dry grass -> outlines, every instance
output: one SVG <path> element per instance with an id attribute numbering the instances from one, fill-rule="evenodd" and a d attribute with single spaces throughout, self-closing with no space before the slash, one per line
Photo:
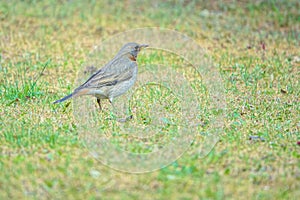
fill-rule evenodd
<path id="1" fill-rule="evenodd" d="M 49 3 L 32 1 L 0 3 L 0 139 L 1 143 L 0 168 L 0 199 L 63 199 L 200 199 L 298 199 L 300 195 L 299 190 L 300 175 L 299 150 L 299 87 L 299 3 L 295 1 L 271 1 L 227 2 L 197 2 L 191 1 L 162 3 L 156 2 L 107 2 L 53 1 Z M 225 85 L 228 110 L 224 131 L 218 143 L 210 154 L 202 160 L 192 151 L 203 138 L 199 133 L 190 151 L 169 166 L 158 171 L 138 175 L 119 172 L 102 165 L 88 153 L 78 135 L 78 127 L 72 113 L 73 108 L 50 104 L 55 100 L 70 92 L 74 87 L 77 72 L 95 44 L 119 32 L 146 26 L 158 26 L 177 30 L 186 34 L 195 39 L 202 47 L 206 48 L 219 68 Z M 259 136 L 259 140 L 249 140 L 249 136 Z M 133 151 L 139 147 L 132 146 Z M 42 76 L 38 74 L 44 69 Z"/>

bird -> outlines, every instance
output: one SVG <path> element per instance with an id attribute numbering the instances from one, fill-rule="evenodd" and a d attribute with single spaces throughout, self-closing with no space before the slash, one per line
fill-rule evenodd
<path id="1" fill-rule="evenodd" d="M 113 103 L 113 99 L 127 92 L 134 84 L 136 82 L 138 70 L 137 57 L 139 52 L 144 48 L 150 46 L 146 44 L 140 44 L 133 42 L 129 42 L 122 47 L 112 60 L 111 60 L 105 65 L 100 69 L 88 78 L 86 82 L 85 82 L 77 88 L 70 94 L 52 103 L 55 104 L 60 103 L 72 98 L 84 95 L 90 95 L 96 97 L 100 110 L 102 110 L 101 103 L 101 99 L 108 99 L 112 106 L 114 107 Z"/>

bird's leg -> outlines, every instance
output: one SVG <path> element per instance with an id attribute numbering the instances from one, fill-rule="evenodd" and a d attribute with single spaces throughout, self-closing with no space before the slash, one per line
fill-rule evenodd
<path id="1" fill-rule="evenodd" d="M 114 112 L 115 110 L 115 108 L 113 103 L 113 99 L 111 98 L 109 98 L 109 102 L 111 103 L 113 110 Z"/>
<path id="2" fill-rule="evenodd" d="M 112 107 L 111 117 L 113 117 L 110 119 L 115 119 L 116 118 L 115 109 L 113 102 L 113 98 L 108 98 L 109 101 Z"/>
<path id="3" fill-rule="evenodd" d="M 101 102 L 100 98 L 97 98 L 97 102 L 99 106 L 100 110 L 101 112 L 102 110 Z"/>
<path id="4" fill-rule="evenodd" d="M 133 117 L 131 114 L 130 116 L 123 118 L 119 118 L 115 119 L 119 122 L 122 122 L 123 123 L 127 121 L 132 119 Z M 115 109 L 116 110 L 113 103 L 113 99 L 111 98 L 110 97 L 109 101 L 111 104 L 113 108 L 113 113 L 115 113 Z"/>

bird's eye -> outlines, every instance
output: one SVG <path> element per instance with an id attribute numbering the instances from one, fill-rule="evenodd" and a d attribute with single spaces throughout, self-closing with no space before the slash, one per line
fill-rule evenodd
<path id="1" fill-rule="evenodd" d="M 139 46 L 135 46 L 135 50 L 138 50 L 139 48 Z"/>

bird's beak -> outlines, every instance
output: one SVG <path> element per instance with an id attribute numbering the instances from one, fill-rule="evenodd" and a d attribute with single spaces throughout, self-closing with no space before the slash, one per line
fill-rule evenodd
<path id="1" fill-rule="evenodd" d="M 142 44 L 140 45 L 139 46 L 140 50 L 141 49 L 145 48 L 149 46 L 148 44 Z"/>

